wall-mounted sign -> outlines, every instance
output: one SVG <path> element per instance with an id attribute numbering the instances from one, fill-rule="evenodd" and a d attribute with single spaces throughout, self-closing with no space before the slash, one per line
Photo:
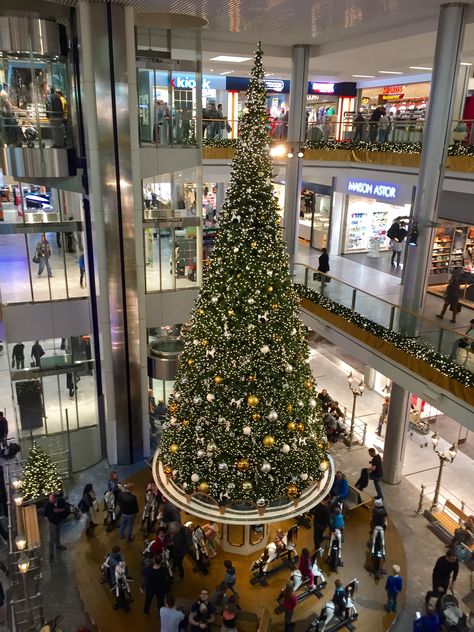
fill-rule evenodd
<path id="1" fill-rule="evenodd" d="M 335 94 L 335 84 L 326 82 L 311 82 L 310 84 L 312 93 L 327 94 Z"/>
<path id="2" fill-rule="evenodd" d="M 337 178 L 336 190 L 347 194 L 377 199 L 377 200 L 391 204 L 399 205 L 410 204 L 412 200 L 412 187 L 395 183 L 379 182 L 370 180 L 347 177 L 345 178 Z"/>
<path id="3" fill-rule="evenodd" d="M 402 85 L 394 85 L 390 86 L 387 86 L 383 87 L 383 94 L 386 95 L 399 95 L 403 93 L 404 91 L 404 86 Z"/>
<path id="4" fill-rule="evenodd" d="M 267 78 L 263 80 L 267 88 L 267 92 L 272 93 L 281 93 L 288 94 L 290 90 L 290 82 L 287 80 Z M 229 91 L 247 91 L 250 79 L 242 77 L 232 77 L 228 76 L 226 79 L 226 89 Z"/>
<path id="5" fill-rule="evenodd" d="M 264 79 L 264 82 L 268 91 L 271 92 L 283 92 L 285 86 L 284 85 L 284 81 L 280 79 Z"/>
<path id="6" fill-rule="evenodd" d="M 174 88 L 179 89 L 192 89 L 196 88 L 196 82 L 195 78 L 190 77 L 186 76 L 179 76 L 172 79 L 172 84 Z M 202 80 L 202 90 L 210 90 L 210 81 L 204 78 Z"/>

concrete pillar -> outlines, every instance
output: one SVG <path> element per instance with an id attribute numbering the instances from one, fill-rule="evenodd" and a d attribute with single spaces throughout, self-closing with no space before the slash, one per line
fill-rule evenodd
<path id="1" fill-rule="evenodd" d="M 292 158 L 287 160 L 285 185 L 284 234 L 289 254 L 290 266 L 294 263 L 294 259 L 297 252 L 298 240 L 299 211 L 301 191 L 302 165 L 302 159 L 297 156 L 298 149 L 305 140 L 306 130 L 306 105 L 309 59 L 310 47 L 306 45 L 294 45 L 292 53 L 292 63 L 290 101 L 288 124 L 288 147 L 293 146 L 295 150 Z"/>
<path id="2" fill-rule="evenodd" d="M 437 218 L 438 205 L 443 182 L 448 146 L 451 134 L 451 127 L 465 26 L 466 3 L 449 3 L 441 6 L 438 27 L 429 105 L 423 139 L 423 147 L 416 194 L 413 211 L 413 222 L 417 224 L 419 231 L 418 246 L 408 246 L 408 252 L 402 306 L 412 312 L 419 312 L 423 307 L 427 282 L 429 273 L 435 222 Z"/>
<path id="3" fill-rule="evenodd" d="M 222 210 L 222 205 L 225 199 L 226 188 L 226 184 L 224 183 L 217 183 L 216 185 L 217 189 L 216 194 L 216 216 L 218 217 L 220 214 Z"/>
<path id="4" fill-rule="evenodd" d="M 390 398 L 390 403 L 386 428 L 386 433 L 383 457 L 383 480 L 387 483 L 394 485 L 400 483 L 402 476 L 402 472 L 407 434 L 407 428 L 409 417 L 411 395 L 407 390 L 395 383 L 392 383 Z"/>

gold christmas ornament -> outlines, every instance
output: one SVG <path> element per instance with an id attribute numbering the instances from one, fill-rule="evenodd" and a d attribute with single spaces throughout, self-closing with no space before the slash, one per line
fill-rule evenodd
<path id="1" fill-rule="evenodd" d="M 291 431 L 294 431 L 296 429 L 296 425 L 294 421 L 289 421 L 287 424 L 287 429 Z"/>
<path id="2" fill-rule="evenodd" d="M 248 381 L 252 382 L 256 381 L 256 377 L 255 375 L 251 375 L 248 377 Z"/>
<path id="3" fill-rule="evenodd" d="M 230 316 L 234 315 L 234 311 L 233 309 L 229 309 L 227 313 L 228 313 L 228 316 Z"/>
<path id="4" fill-rule="evenodd" d="M 296 485 L 294 484 L 289 484 L 287 490 L 287 494 L 291 497 L 293 497 L 297 495 L 298 493 L 298 489 Z"/>
<path id="5" fill-rule="evenodd" d="M 223 380 L 223 379 L 220 375 L 216 375 L 214 378 L 215 385 L 216 384 L 221 384 Z"/>
<path id="6" fill-rule="evenodd" d="M 184 419 L 182 422 L 182 423 L 184 427 L 188 427 L 190 422 L 188 421 L 190 420 Z"/>
<path id="7" fill-rule="evenodd" d="M 239 279 L 240 279 L 241 275 L 240 271 L 239 273 L 236 274 L 236 278 Z"/>
<path id="8" fill-rule="evenodd" d="M 279 335 L 275 335 L 274 337 L 276 341 L 281 341 L 282 337 Z"/>
<path id="9" fill-rule="evenodd" d="M 165 475 L 169 477 L 172 476 L 172 471 L 173 473 L 172 467 L 168 465 L 164 466 L 164 471 Z"/>
<path id="10" fill-rule="evenodd" d="M 290 404 L 287 405 L 287 410 L 288 412 L 292 412 L 293 410 L 293 406 Z"/>
<path id="11" fill-rule="evenodd" d="M 306 380 L 305 384 L 308 389 L 311 389 L 313 385 L 313 381 L 311 379 L 307 379 L 309 380 Z"/>
<path id="12" fill-rule="evenodd" d="M 242 472 L 248 470 L 250 466 L 250 463 L 248 459 L 247 458 L 243 458 L 239 460 L 237 464 L 237 469 Z"/>
<path id="13" fill-rule="evenodd" d="M 203 339 L 201 342 L 201 343 L 203 346 L 207 346 L 208 345 L 208 341 L 207 339 Z"/>
<path id="14" fill-rule="evenodd" d="M 267 289 L 267 293 L 269 294 L 273 293 L 273 288 L 272 286 L 268 286 Z"/>
<path id="15" fill-rule="evenodd" d="M 198 310 L 199 314 L 203 315 L 204 313 L 205 315 L 205 310 L 201 308 L 201 309 Z"/>
<path id="16" fill-rule="evenodd" d="M 325 472 L 329 467 L 329 462 L 324 460 L 320 462 L 319 469 L 320 471 Z"/>
<path id="17" fill-rule="evenodd" d="M 305 427 L 304 423 L 301 422 L 297 424 L 297 427 L 298 431 L 303 432 L 305 428 Z"/>
<path id="18" fill-rule="evenodd" d="M 274 310 L 278 309 L 278 304 L 275 303 L 271 305 L 271 308 Z"/>
<path id="19" fill-rule="evenodd" d="M 251 407 L 257 406 L 259 402 L 259 398 L 254 395 L 249 395 L 247 398 L 247 404 Z"/>
<path id="20" fill-rule="evenodd" d="M 262 442 L 265 447 L 270 447 L 274 445 L 275 441 L 274 437 L 271 435 L 265 435 L 262 441 Z"/>
<path id="21" fill-rule="evenodd" d="M 261 415 L 259 413 L 255 413 L 252 415 L 252 419 L 255 421 L 257 421 L 261 419 Z"/>
<path id="22" fill-rule="evenodd" d="M 173 403 L 169 405 L 168 410 L 170 414 L 174 414 L 177 410 L 177 405 L 174 403 Z"/>
<path id="23" fill-rule="evenodd" d="M 257 249 L 257 242 L 253 241 L 252 243 L 251 241 L 251 248 L 255 249 L 256 247 Z"/>
<path id="24" fill-rule="evenodd" d="M 189 366 L 193 366 L 192 365 L 194 362 L 195 361 L 191 358 L 190 357 L 187 361 L 187 363 Z"/>
<path id="25" fill-rule="evenodd" d="M 169 447 L 169 451 L 172 453 L 177 453 L 179 449 L 179 448 L 178 444 L 174 443 L 171 443 Z"/>
<path id="26" fill-rule="evenodd" d="M 250 492 L 252 489 L 252 483 L 249 481 L 247 480 L 242 483 L 242 488 L 244 492 Z"/>
<path id="27" fill-rule="evenodd" d="M 209 490 L 209 486 L 207 482 L 201 482 L 199 485 L 199 491 L 203 493 L 207 493 Z"/>

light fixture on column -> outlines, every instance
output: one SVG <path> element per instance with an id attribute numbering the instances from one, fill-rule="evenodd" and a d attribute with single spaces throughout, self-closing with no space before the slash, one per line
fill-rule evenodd
<path id="1" fill-rule="evenodd" d="M 26 537 L 22 534 L 21 533 L 16 536 L 15 540 L 15 544 L 16 546 L 19 551 L 23 551 L 26 547 L 27 543 Z"/>
<path id="2" fill-rule="evenodd" d="M 23 500 L 23 496 L 21 493 L 17 493 L 13 496 L 13 500 L 14 502 L 17 507 L 21 507 Z"/>
<path id="3" fill-rule="evenodd" d="M 300 148 L 297 154 L 298 158 L 303 158 L 304 156 L 304 149 Z"/>
<path id="4" fill-rule="evenodd" d="M 294 149 L 295 148 L 291 147 L 288 152 L 287 155 L 287 157 L 291 159 L 292 158 L 294 157 Z"/>
<path id="5" fill-rule="evenodd" d="M 22 553 L 19 558 L 18 561 L 18 568 L 21 574 L 23 575 L 27 573 L 29 569 L 30 564 L 30 560 L 27 554 L 26 553 Z"/>
<path id="6" fill-rule="evenodd" d="M 453 463 L 458 451 L 455 443 L 447 450 L 438 450 L 437 447 L 439 443 L 440 437 L 438 433 L 434 433 L 431 438 L 433 449 L 439 459 L 439 468 L 438 475 L 431 511 L 437 508 L 438 504 L 443 470 L 445 463 Z"/>
<path id="7" fill-rule="evenodd" d="M 16 490 L 20 489 L 22 484 L 22 483 L 21 479 L 14 478 L 11 482 L 12 487 Z"/>

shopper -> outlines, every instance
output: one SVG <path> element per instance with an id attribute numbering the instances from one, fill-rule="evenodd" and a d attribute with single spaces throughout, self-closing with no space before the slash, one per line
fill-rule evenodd
<path id="1" fill-rule="evenodd" d="M 308 581 L 308 584 L 311 589 L 314 587 L 314 575 L 312 570 L 313 564 L 308 548 L 303 548 L 301 552 L 299 564 L 299 569 L 301 573 L 303 581 Z"/>
<path id="2" fill-rule="evenodd" d="M 391 267 L 400 267 L 401 254 L 403 250 L 403 244 L 399 241 L 398 237 L 395 237 L 390 240 L 390 247 L 392 251 L 391 260 Z M 396 265 L 395 262 L 395 257 L 396 259 Z"/>
<path id="3" fill-rule="evenodd" d="M 326 248 L 322 248 L 322 253 L 319 257 L 318 262 L 319 262 L 318 267 L 318 271 L 320 274 L 321 286 L 322 290 L 328 281 L 327 274 L 330 270 L 329 259 Z"/>
<path id="4" fill-rule="evenodd" d="M 427 593 L 425 597 L 425 603 L 428 603 L 432 596 L 439 596 L 447 593 L 448 589 L 454 590 L 455 581 L 458 575 L 459 569 L 459 564 L 454 550 L 450 549 L 446 554 L 438 558 L 432 572 L 432 590 Z"/>
<path id="5" fill-rule="evenodd" d="M 36 340 L 31 349 L 32 366 L 40 367 L 41 365 L 41 359 L 45 354 L 45 352 L 38 340 Z"/>
<path id="6" fill-rule="evenodd" d="M 85 287 L 85 263 L 84 252 L 80 252 L 78 259 L 78 263 L 80 274 L 80 287 L 83 288 Z"/>
<path id="7" fill-rule="evenodd" d="M 403 583 L 400 574 L 400 567 L 395 563 L 392 567 L 392 575 L 388 576 L 386 581 L 385 590 L 387 594 L 387 603 L 385 606 L 386 612 L 396 612 L 398 595 L 402 590 Z"/>
<path id="8" fill-rule="evenodd" d="M 210 624 L 214 622 L 215 618 L 215 610 L 209 599 L 209 594 L 207 590 L 202 589 L 196 602 L 193 603 L 189 619 L 191 626 L 191 632 L 202 632 L 210 629 Z"/>
<path id="9" fill-rule="evenodd" d="M 175 521 L 169 525 L 169 533 L 171 538 L 171 542 L 169 547 L 174 566 L 177 568 L 180 578 L 184 578 L 184 571 L 183 562 L 185 555 L 189 553 L 192 545 L 192 534 L 190 530 L 179 522 Z"/>
<path id="10" fill-rule="evenodd" d="M 145 599 L 143 613 L 148 616 L 152 601 L 156 596 L 159 613 L 163 605 L 165 596 L 170 591 L 170 576 L 168 570 L 162 561 L 161 555 L 156 555 L 152 566 L 146 566 L 143 570 L 143 579 L 140 593 L 145 594 Z"/>
<path id="11" fill-rule="evenodd" d="M 286 585 L 283 591 L 282 596 L 282 604 L 284 611 L 284 618 L 285 624 L 284 631 L 289 632 L 293 627 L 291 622 L 293 616 L 294 610 L 297 604 L 297 598 L 294 592 L 293 586 L 293 582 L 289 581 Z"/>
<path id="12" fill-rule="evenodd" d="M 79 509 L 87 515 L 86 522 L 86 535 L 92 535 L 93 531 L 93 528 L 97 526 L 97 523 L 93 521 L 96 517 L 96 512 L 95 508 L 96 504 L 96 495 L 92 483 L 87 483 L 84 488 L 82 497 L 78 505 Z"/>
<path id="13" fill-rule="evenodd" d="M 341 502 L 342 504 L 347 497 L 349 492 L 349 484 L 346 478 L 344 473 L 341 471 L 337 471 L 335 477 L 334 482 L 329 493 L 331 500 L 330 504 L 332 508 Z"/>
<path id="14" fill-rule="evenodd" d="M 426 604 L 426 614 L 420 617 L 415 619 L 413 623 L 413 632 L 440 632 L 441 628 L 441 624 L 440 619 L 435 607 L 430 604 Z"/>
<path id="15" fill-rule="evenodd" d="M 50 89 L 50 93 L 47 98 L 46 109 L 46 115 L 49 120 L 50 124 L 52 147 L 55 148 L 59 148 L 64 147 L 64 116 L 63 105 L 60 97 L 52 86 Z"/>
<path id="16" fill-rule="evenodd" d="M 354 132 L 353 141 L 356 142 L 363 141 L 364 130 L 365 122 L 365 118 L 360 111 L 354 119 L 354 127 L 355 131 Z"/>
<path id="17" fill-rule="evenodd" d="M 224 606 L 227 602 L 227 598 L 226 594 L 227 588 L 226 583 L 222 582 L 217 585 L 214 591 L 210 597 L 210 603 L 215 606 Z"/>
<path id="18" fill-rule="evenodd" d="M 132 542 L 134 538 L 132 534 L 135 520 L 139 510 L 136 496 L 132 492 L 134 488 L 133 484 L 129 484 L 127 489 L 119 491 L 117 498 L 117 502 L 121 512 L 121 520 L 119 530 L 119 535 L 122 540 L 127 534 L 127 541 Z"/>
<path id="19" fill-rule="evenodd" d="M 235 568 L 230 560 L 224 560 L 225 573 L 223 581 L 228 589 L 234 594 L 239 595 L 235 589 L 236 579 L 236 572 Z"/>
<path id="20" fill-rule="evenodd" d="M 338 507 L 336 507 L 333 512 L 331 519 L 331 529 L 334 531 L 338 530 L 341 532 L 341 536 L 343 539 L 344 526 L 345 528 L 344 518 L 341 509 Z"/>
<path id="21" fill-rule="evenodd" d="M 382 489 L 380 484 L 383 476 L 383 469 L 381 456 L 377 452 L 374 448 L 370 448 L 368 452 L 371 457 L 371 460 L 369 464 L 369 475 L 374 484 L 375 489 L 377 493 L 377 497 L 383 499 L 383 494 Z"/>
<path id="22" fill-rule="evenodd" d="M 24 350 L 25 346 L 22 342 L 17 342 L 14 346 L 12 352 L 12 369 L 16 368 L 20 370 L 24 370 Z"/>
<path id="23" fill-rule="evenodd" d="M 49 277 L 53 277 L 50 265 L 51 247 L 45 233 L 42 233 L 41 240 L 37 243 L 36 247 L 36 251 L 35 258 L 39 264 L 38 271 L 38 276 L 42 275 L 45 265 Z"/>
<path id="24" fill-rule="evenodd" d="M 378 106 L 372 113 L 369 123 L 369 142 L 374 143 L 376 142 L 379 122 L 382 116 L 382 109 Z"/>
<path id="25" fill-rule="evenodd" d="M 444 297 L 444 303 L 440 314 L 436 314 L 436 318 L 443 319 L 445 313 L 448 308 L 452 313 L 451 323 L 456 323 L 456 317 L 460 310 L 460 297 L 461 293 L 460 282 L 458 278 L 454 278 L 452 277 L 446 289 Z"/>
<path id="26" fill-rule="evenodd" d="M 382 405 L 382 410 L 379 419 L 377 428 L 376 433 L 379 437 L 381 436 L 383 424 L 386 423 L 388 415 L 389 406 L 390 402 L 390 398 L 389 396 L 385 396 L 384 401 Z"/>
<path id="27" fill-rule="evenodd" d="M 47 502 L 44 508 L 44 514 L 49 523 L 49 560 L 54 562 L 54 550 L 65 551 L 67 547 L 61 544 L 61 525 L 69 513 L 69 509 L 63 497 L 58 497 L 55 493 L 50 494 Z"/>
<path id="28" fill-rule="evenodd" d="M 378 128 L 378 143 L 386 143 L 388 139 L 390 121 L 385 109 L 381 109 L 381 117 L 379 121 Z"/>
<path id="29" fill-rule="evenodd" d="M 311 510 L 311 513 L 313 517 L 313 533 L 314 545 L 317 552 L 323 542 L 325 530 L 329 528 L 331 520 L 327 497 Z"/>
<path id="30" fill-rule="evenodd" d="M 6 441 L 8 436 L 8 422 L 5 416 L 4 415 L 3 411 L 0 411 L 0 443 L 2 443 Z"/>
<path id="31" fill-rule="evenodd" d="M 371 520 L 370 527 L 370 532 L 372 533 L 375 527 L 379 526 L 386 530 L 386 519 L 388 515 L 382 498 L 377 498 L 374 502 L 374 506 L 372 510 Z"/>
<path id="32" fill-rule="evenodd" d="M 175 597 L 171 593 L 165 596 L 164 606 L 159 609 L 160 625 L 160 632 L 179 632 L 181 623 L 184 621 L 185 615 L 183 611 L 175 609 Z"/>
<path id="33" fill-rule="evenodd" d="M 237 606 L 231 603 L 229 603 L 224 606 L 222 614 L 222 621 L 221 632 L 237 632 L 236 623 L 238 610 Z"/>
<path id="34" fill-rule="evenodd" d="M 213 558 L 217 555 L 216 542 L 217 537 L 219 533 L 219 525 L 214 522 L 203 524 L 202 528 L 206 539 L 206 543 L 208 551 L 209 558 Z"/>
<path id="35" fill-rule="evenodd" d="M 324 413 L 327 413 L 331 404 L 333 400 L 332 399 L 328 393 L 327 389 L 322 389 L 320 393 L 318 394 L 318 398 L 321 403 L 322 407 Z"/>

